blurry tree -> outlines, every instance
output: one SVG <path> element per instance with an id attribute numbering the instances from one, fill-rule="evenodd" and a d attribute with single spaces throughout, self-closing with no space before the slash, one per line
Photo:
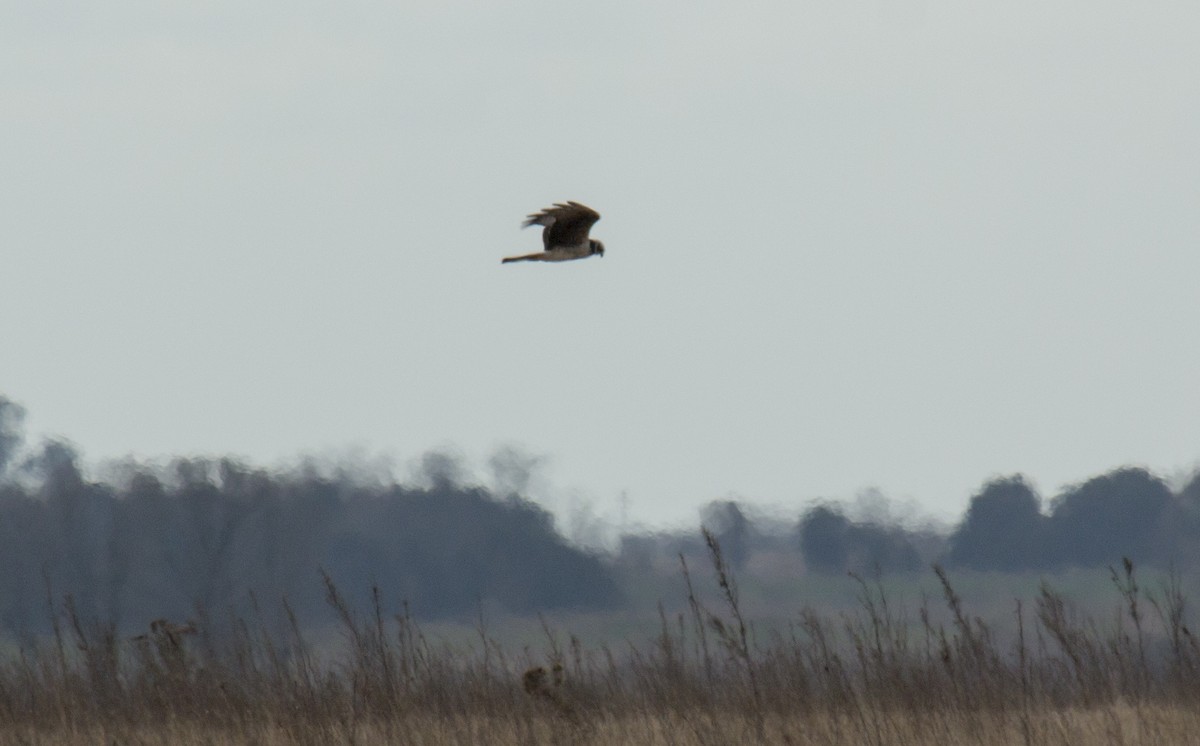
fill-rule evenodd
<path id="1" fill-rule="evenodd" d="M 725 558 L 733 569 L 741 569 L 750 555 L 752 527 L 741 506 L 737 502 L 730 500 L 715 500 L 705 506 L 702 511 L 702 525 L 712 533 L 718 541 Z"/>
<path id="2" fill-rule="evenodd" d="M 846 541 L 850 556 L 849 569 L 861 572 L 883 570 L 907 572 L 919 569 L 922 565 L 920 557 L 904 529 L 898 526 L 883 526 L 871 523 L 852 523 L 847 532 Z"/>
<path id="3" fill-rule="evenodd" d="M 1140 468 L 1125 468 L 1097 477 L 1065 492 L 1053 501 L 1049 520 L 1045 550 L 1050 565 L 1096 566 L 1117 563 L 1127 556 L 1137 563 L 1161 564 L 1170 561 L 1173 550 L 1166 540 L 1168 523 L 1173 513 L 1174 496 L 1163 481 Z"/>
<path id="4" fill-rule="evenodd" d="M 1189 480 L 1180 491 L 1179 498 L 1181 503 L 1184 508 L 1192 512 L 1200 514 L 1200 469 L 1192 474 Z"/>
<path id="5" fill-rule="evenodd" d="M 972 498 L 965 516 L 950 538 L 949 564 L 983 570 L 1018 571 L 1042 567 L 1045 560 L 1046 517 L 1041 514 L 1039 498 L 1021 475 L 989 481 L 981 491 Z"/>
<path id="6" fill-rule="evenodd" d="M 821 505 L 810 510 L 802 517 L 798 530 L 800 547 L 806 566 L 813 570 L 821 572 L 844 572 L 848 566 L 849 554 L 847 543 L 850 521 L 841 513 L 830 507 Z"/>
<path id="7" fill-rule="evenodd" d="M 183 619 L 202 611 L 219 621 L 231 612 L 244 616 L 255 611 L 255 597 L 267 623 L 285 597 L 305 624 L 330 617 L 318 571 L 324 567 L 361 612 L 368 609 L 372 584 L 397 608 L 403 600 L 421 617 L 470 615 L 482 600 L 519 613 L 553 608 L 609 606 L 619 600 L 618 588 L 601 560 L 572 546 L 555 532 L 548 512 L 512 496 L 499 500 L 483 489 L 459 486 L 444 460 L 433 458 L 428 489 L 360 483 L 344 472 L 333 480 L 309 473 L 273 475 L 230 460 L 179 459 L 164 470 L 130 463 L 121 486 L 86 481 L 70 445 L 52 440 L 29 461 L 26 479 L 0 484 L 0 627 L 24 633 L 47 626 L 47 588 L 58 603 L 68 595 L 83 618 L 111 621 L 128 630 L 144 628 L 153 618 Z"/>
<path id="8" fill-rule="evenodd" d="M 902 527 L 880 525 L 876 523 L 852 521 L 836 509 L 828 506 L 817 506 L 802 516 L 798 529 L 799 543 L 807 567 L 820 572 L 836 572 L 911 571 L 919 568 L 922 563 L 920 556 L 907 533 Z"/>
<path id="9" fill-rule="evenodd" d="M 0 478 L 4 475 L 9 465 L 13 460 L 23 440 L 22 426 L 24 415 L 23 408 L 0 394 Z"/>

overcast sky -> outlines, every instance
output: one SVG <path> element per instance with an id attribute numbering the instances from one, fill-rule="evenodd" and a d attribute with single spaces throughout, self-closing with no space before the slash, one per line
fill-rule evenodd
<path id="1" fill-rule="evenodd" d="M 724 496 L 797 508 L 815 498 L 848 498 L 869 486 L 953 516 L 988 477 L 1022 471 L 1046 493 L 1126 463 L 1181 473 L 1200 461 L 1200 8 L 1193 2 L 878 0 L 867 2 L 341 2 L 2 2 L 0 12 L 0 392 L 27 407 L 29 435 L 69 437 L 92 463 L 128 455 L 235 454 L 262 464 L 350 448 L 409 460 L 432 448 L 457 449 L 484 474 L 489 453 L 509 444 L 545 459 L 546 483 L 607 510 L 625 490 L 632 521 L 695 520 L 697 505 Z M 499 265 L 500 256 L 539 249 L 540 235 L 518 227 L 525 214 L 568 198 L 596 207 L 606 256 L 562 265 Z"/>

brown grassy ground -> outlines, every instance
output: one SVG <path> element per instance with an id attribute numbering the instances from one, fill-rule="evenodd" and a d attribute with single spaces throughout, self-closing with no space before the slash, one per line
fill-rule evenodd
<path id="1" fill-rule="evenodd" d="M 1200 718 L 1194 708 L 1135 707 L 1127 702 L 1086 710 L 1074 708 L 1031 712 L 1027 721 L 1016 713 L 886 710 L 869 710 L 859 715 L 821 713 L 767 718 L 761 739 L 754 719 L 736 713 L 711 711 L 647 713 L 617 717 L 603 716 L 572 723 L 551 714 L 526 713 L 519 717 L 484 717 L 471 714 L 438 718 L 415 714 L 381 722 L 311 724 L 301 727 L 251 719 L 240 727 L 216 726 L 200 721 L 169 720 L 154 724 L 108 726 L 98 723 L 68 727 L 11 726 L 0 729 L 0 736 L 5 744 L 104 744 L 206 746 L 213 744 L 257 744 L 261 746 L 283 746 L 291 744 L 328 744 L 332 746 L 403 744 L 438 746 L 456 744 L 493 744 L 503 746 L 534 743 L 631 744 L 694 746 L 759 742 L 811 746 L 822 744 L 947 744 L 972 743 L 990 746 L 1013 744 L 1186 744 L 1200 742 Z"/>
<path id="2" fill-rule="evenodd" d="M 642 646 L 585 648 L 578 640 L 546 630 L 544 649 L 512 655 L 482 631 L 471 649 L 431 643 L 408 616 L 385 618 L 378 605 L 368 618 L 355 617 L 330 583 L 328 599 L 340 616 L 344 643 L 332 658 L 319 659 L 298 628 L 280 637 L 243 623 L 236 634 L 215 640 L 203 623 L 178 625 L 161 620 L 135 639 L 121 639 L 108 627 L 85 627 L 66 603 L 54 636 L 0 658 L 0 743 L 7 744 L 608 744 L 627 743 L 695 745 L 743 743 L 818 744 L 1131 744 L 1200 743 L 1200 650 L 1189 629 L 1184 598 L 1174 580 L 1146 593 L 1129 563 L 1111 572 L 1118 605 L 1104 623 L 1081 616 L 1051 587 L 1013 605 L 1013 634 L 1003 635 L 966 611 L 944 571 L 934 568 L 942 591 L 940 623 L 926 603 L 914 618 L 893 608 L 880 584 L 859 579 L 859 610 L 832 617 L 803 609 L 787 628 L 760 639 L 744 616 L 735 582 L 714 540 L 710 546 L 717 601 L 700 600 L 684 566 L 688 608 L 678 616 L 663 614 L 657 640 Z"/>

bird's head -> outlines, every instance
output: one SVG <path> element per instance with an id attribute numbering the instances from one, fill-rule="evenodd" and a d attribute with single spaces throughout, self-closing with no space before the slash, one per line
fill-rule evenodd
<path id="1" fill-rule="evenodd" d="M 605 251 L 603 243 L 597 240 L 591 239 L 590 242 L 590 246 L 591 254 L 598 255 L 602 257 Z"/>

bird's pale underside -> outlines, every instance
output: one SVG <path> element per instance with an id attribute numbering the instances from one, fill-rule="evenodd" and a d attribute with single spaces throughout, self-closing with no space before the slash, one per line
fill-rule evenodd
<path id="1" fill-rule="evenodd" d="M 544 251 L 536 253 L 503 258 L 502 263 L 525 261 L 559 262 L 585 258 L 595 255 L 604 256 L 604 246 L 600 241 L 589 238 L 589 232 L 593 224 L 600 219 L 599 213 L 580 203 L 568 201 L 529 215 L 521 227 L 544 225 L 543 234 Z"/>

